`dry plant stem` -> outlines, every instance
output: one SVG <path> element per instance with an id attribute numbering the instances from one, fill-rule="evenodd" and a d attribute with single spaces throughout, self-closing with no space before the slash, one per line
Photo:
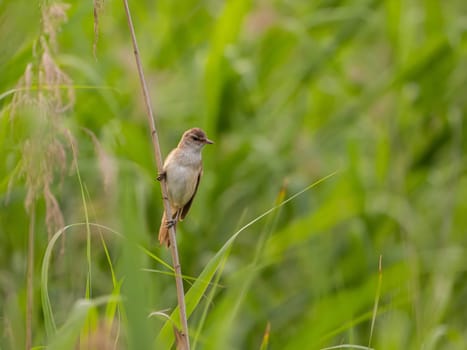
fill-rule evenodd
<path id="1" fill-rule="evenodd" d="M 30 221 L 28 239 L 28 246 L 27 269 L 27 294 L 26 317 L 26 330 L 25 349 L 30 350 L 32 347 L 32 319 L 33 297 L 33 291 L 34 287 L 33 283 L 34 267 L 34 254 L 35 220 L 35 208 L 34 203 L 30 209 Z"/>
<path id="2" fill-rule="evenodd" d="M 163 164 L 155 122 L 149 94 L 143 71 L 136 39 L 135 32 L 127 0 L 123 0 L 133 46 L 136 63 L 143 94 L 147 115 L 149 126 L 151 131 L 152 141 L 158 173 L 163 173 Z M 177 247 L 175 231 L 175 227 L 169 227 L 169 234 L 171 243 L 170 247 L 174 267 L 178 301 L 180 313 L 180 317 L 185 345 L 185 349 L 190 350 L 187 320 L 183 282 Z M 160 181 L 164 207 L 166 217 L 172 217 L 170 206 L 168 199 L 168 193 L 166 181 L 163 179 Z"/>

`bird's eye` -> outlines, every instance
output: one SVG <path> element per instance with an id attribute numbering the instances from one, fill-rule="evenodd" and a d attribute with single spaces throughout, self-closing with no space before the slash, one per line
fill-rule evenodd
<path id="1" fill-rule="evenodd" d="M 196 141 L 199 141 L 200 140 L 197 136 L 193 135 L 191 138 Z"/>

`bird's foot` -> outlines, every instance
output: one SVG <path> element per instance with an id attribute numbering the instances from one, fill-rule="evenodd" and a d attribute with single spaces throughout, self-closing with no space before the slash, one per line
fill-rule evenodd
<path id="1" fill-rule="evenodd" d="M 166 178 L 166 172 L 161 172 L 163 173 L 159 173 L 156 179 L 159 181 L 165 180 Z"/>
<path id="2" fill-rule="evenodd" d="M 169 219 L 171 220 L 166 220 L 166 227 L 169 229 L 175 226 L 177 222 L 177 220 L 175 219 Z"/>

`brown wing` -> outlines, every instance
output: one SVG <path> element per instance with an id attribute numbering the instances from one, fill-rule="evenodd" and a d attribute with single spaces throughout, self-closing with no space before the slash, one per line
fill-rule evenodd
<path id="1" fill-rule="evenodd" d="M 202 174 L 202 168 L 197 178 L 197 180 L 195 188 L 192 196 L 182 209 L 182 211 L 179 219 L 180 219 L 181 222 L 184 219 L 188 212 L 190 208 L 197 191 Z"/>

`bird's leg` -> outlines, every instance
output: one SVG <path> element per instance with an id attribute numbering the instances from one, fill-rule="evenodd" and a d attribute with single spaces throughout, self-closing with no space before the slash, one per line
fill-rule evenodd
<path id="1" fill-rule="evenodd" d="M 175 214 L 172 219 L 168 220 L 166 220 L 166 227 L 169 229 L 175 226 L 179 219 L 180 214 L 180 210 L 177 210 Z"/>
<path id="2" fill-rule="evenodd" d="M 166 220 L 166 226 L 169 230 L 172 226 L 173 227 L 176 225 L 177 221 L 176 219 L 169 219 L 171 220 Z"/>

